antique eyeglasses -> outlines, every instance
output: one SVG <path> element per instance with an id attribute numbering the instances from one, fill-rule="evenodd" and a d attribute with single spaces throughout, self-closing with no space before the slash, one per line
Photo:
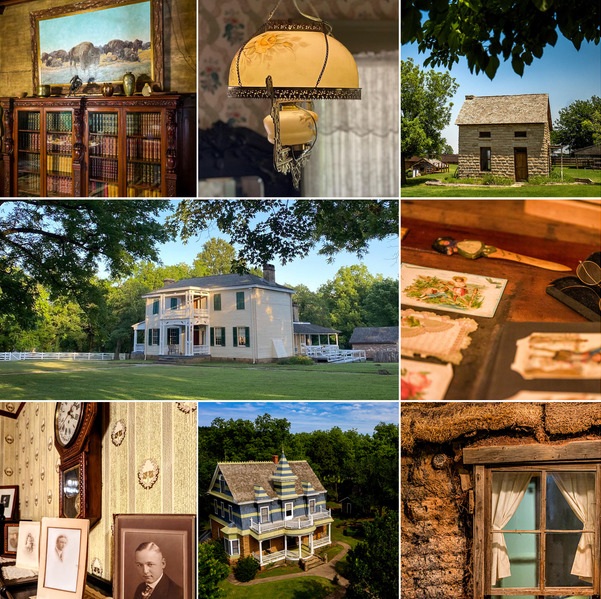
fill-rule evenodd
<path id="1" fill-rule="evenodd" d="M 594 293 L 599 297 L 599 309 L 601 312 L 601 295 L 591 287 L 595 286 L 595 285 L 601 289 L 601 266 L 598 264 L 590 260 L 585 260 L 587 261 L 580 262 L 576 270 L 576 274 L 580 281 L 582 281 L 585 285 L 571 286 L 574 287 L 579 287 L 588 289 Z"/>

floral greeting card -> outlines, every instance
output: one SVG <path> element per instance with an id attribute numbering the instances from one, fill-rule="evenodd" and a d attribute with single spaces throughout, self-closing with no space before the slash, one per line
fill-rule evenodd
<path id="1" fill-rule="evenodd" d="M 411 309 L 401 310 L 401 354 L 407 356 L 419 355 L 425 358 L 429 356 L 436 357 L 444 361 L 459 364 L 462 359 L 461 350 L 469 346 L 471 340 L 468 335 L 477 329 L 478 325 L 474 320 L 467 318 L 454 319 L 446 315 L 440 315 L 430 312 L 419 312 Z"/>
<path id="2" fill-rule="evenodd" d="M 401 266 L 401 304 L 423 308 L 428 307 L 435 309 L 485 317 L 493 317 L 508 280 L 430 268 L 404 263 Z"/>
<path id="3" fill-rule="evenodd" d="M 453 376 L 452 366 L 450 364 L 442 365 L 405 359 L 401 359 L 400 363 L 401 373 L 401 400 L 414 401 L 414 400 L 441 401 L 443 400 Z"/>

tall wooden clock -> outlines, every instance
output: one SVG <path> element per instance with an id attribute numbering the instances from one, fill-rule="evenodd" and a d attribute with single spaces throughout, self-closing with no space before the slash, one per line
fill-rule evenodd
<path id="1" fill-rule="evenodd" d="M 54 424 L 54 443 L 60 457 L 59 476 L 59 517 L 89 519 L 91 528 L 101 517 L 101 442 L 100 417 L 98 417 L 98 404 L 91 402 L 67 402 L 57 402 Z"/>

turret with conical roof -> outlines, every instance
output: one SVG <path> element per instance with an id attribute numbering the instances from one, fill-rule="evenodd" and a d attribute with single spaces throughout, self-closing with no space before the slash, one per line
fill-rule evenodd
<path id="1" fill-rule="evenodd" d="M 283 451 L 275 471 L 270 477 L 270 479 L 279 498 L 293 498 L 297 496 L 296 489 L 296 481 L 298 478 L 292 471 L 284 454 Z"/>

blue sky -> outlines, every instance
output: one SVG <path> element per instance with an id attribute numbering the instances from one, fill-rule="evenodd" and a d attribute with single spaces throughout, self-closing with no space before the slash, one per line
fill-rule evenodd
<path id="1" fill-rule="evenodd" d="M 214 418 L 254 420 L 258 416 L 267 413 L 274 418 L 286 418 L 291 424 L 291 433 L 310 432 L 317 430 L 329 430 L 336 426 L 343 430 L 355 429 L 362 434 L 372 434 L 375 426 L 380 422 L 399 424 L 399 404 L 395 402 L 350 402 L 346 403 L 334 402 L 205 402 L 198 403 L 198 426 L 209 426 Z"/>
<path id="2" fill-rule="evenodd" d="M 335 255 L 333 262 L 329 264 L 326 257 L 320 255 L 315 251 L 311 252 L 306 258 L 293 260 L 285 265 L 275 262 L 276 270 L 276 281 L 281 284 L 296 285 L 302 283 L 314 291 L 328 280 L 332 279 L 341 267 L 364 263 L 372 275 L 381 274 L 385 277 L 398 279 L 399 267 L 399 253 L 398 238 L 391 237 L 381 241 L 374 241 L 369 244 L 369 251 L 363 259 L 359 259 L 356 255 L 345 252 L 341 252 Z M 209 229 L 196 238 L 191 239 L 185 245 L 178 241 L 162 245 L 160 251 L 160 259 L 166 266 L 183 262 L 191 264 L 196 256 L 202 250 L 202 245 L 212 237 L 219 237 L 228 240 L 226 235 L 221 234 L 218 227 L 214 225 Z"/>
<path id="3" fill-rule="evenodd" d="M 77 14 L 59 18 L 48 19 L 39 21 L 40 31 L 40 53 L 62 49 L 68 52 L 72 47 L 83 41 L 89 41 L 96 45 L 105 44 L 113 39 L 132 40 L 139 39 L 144 42 L 150 41 L 150 16 L 149 1 L 136 4 Z"/>
<path id="4" fill-rule="evenodd" d="M 594 95 L 601 95 L 601 46 L 583 42 L 578 52 L 573 45 L 560 34 L 555 47 L 546 46 L 542 59 L 535 59 L 530 66 L 525 66 L 523 78 L 514 73 L 510 61 L 502 62 L 492 82 L 483 72 L 478 75 L 470 73 L 465 57 L 460 59 L 449 72 L 459 85 L 453 100 L 451 123 L 443 132 L 444 137 L 457 153 L 458 128 L 454 123 L 466 95 L 471 93 L 476 96 L 539 93 L 548 93 L 553 123 L 558 116 L 558 111 L 576 100 L 588 100 Z M 423 62 L 429 54 L 418 54 L 417 44 L 408 44 L 401 47 L 401 59 L 413 58 L 415 63 L 423 67 Z M 446 71 L 445 67 L 434 67 L 435 71 Z"/>

